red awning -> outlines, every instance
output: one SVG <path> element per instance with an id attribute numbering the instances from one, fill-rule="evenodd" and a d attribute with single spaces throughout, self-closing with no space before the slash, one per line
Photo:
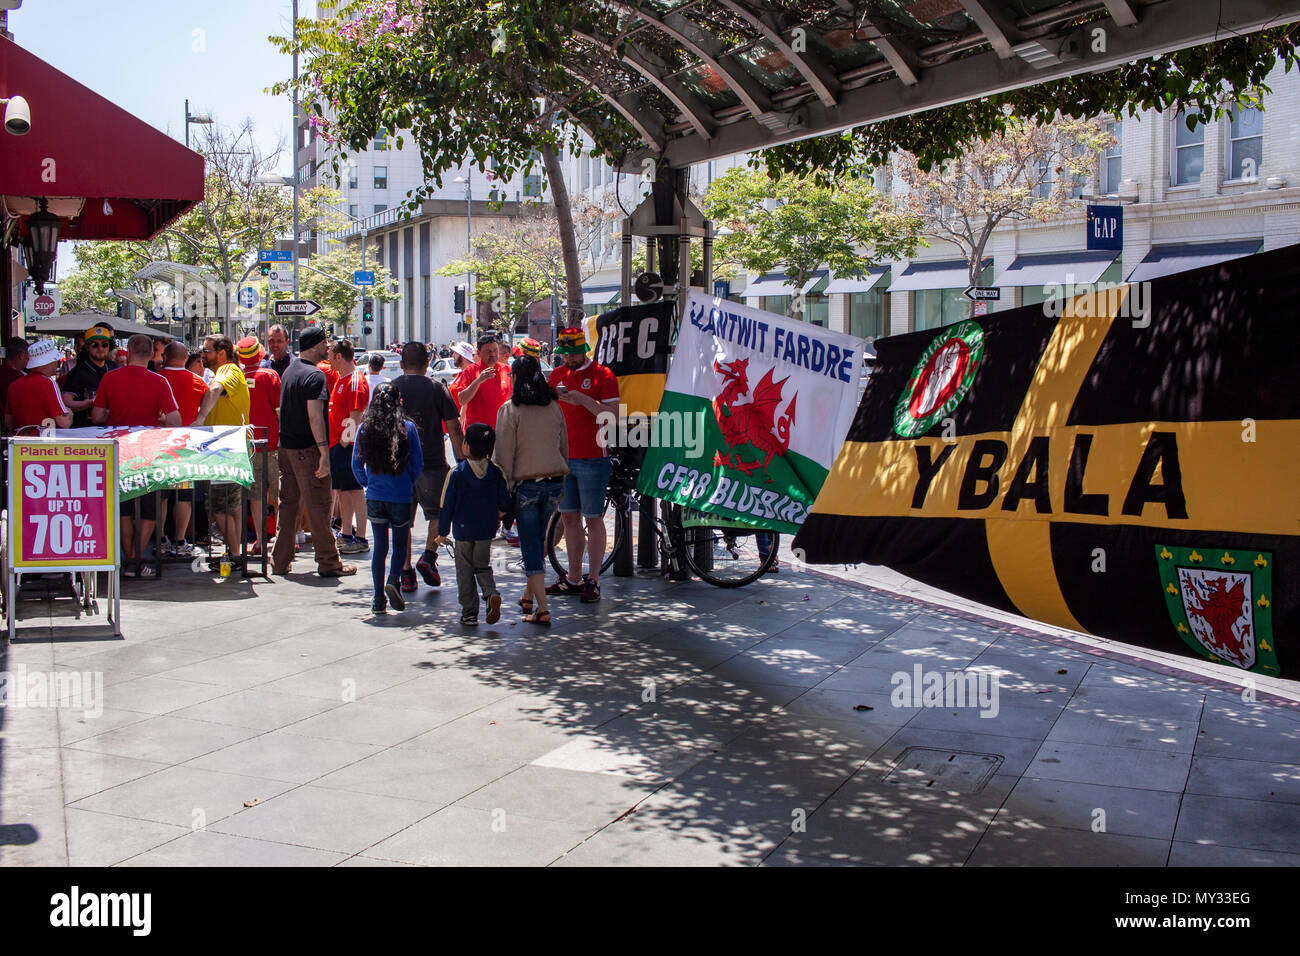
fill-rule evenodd
<path id="1" fill-rule="evenodd" d="M 10 216 L 25 216 L 36 210 L 36 197 L 48 198 L 49 212 L 66 218 L 59 239 L 150 239 L 204 197 L 204 163 L 201 156 L 62 73 L 8 39 L 0 38 L 0 97 L 23 96 L 30 106 L 31 130 L 19 137 L 0 130 L 0 196 Z M 112 214 L 104 213 L 106 199 Z"/>

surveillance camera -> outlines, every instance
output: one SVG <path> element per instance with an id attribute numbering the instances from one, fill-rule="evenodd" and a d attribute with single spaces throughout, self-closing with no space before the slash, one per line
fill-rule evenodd
<path id="1" fill-rule="evenodd" d="M 31 127 L 30 116 L 30 111 L 27 101 L 22 96 L 15 96 L 8 99 L 4 115 L 4 128 L 13 135 L 22 135 L 27 133 Z"/>

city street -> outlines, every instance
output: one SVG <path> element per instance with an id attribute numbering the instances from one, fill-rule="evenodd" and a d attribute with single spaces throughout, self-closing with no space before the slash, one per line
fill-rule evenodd
<path id="1" fill-rule="evenodd" d="M 66 707 L 10 707 L 0 712 L 0 863 L 7 865 L 777 865 L 809 864 L 1215 866 L 1300 864 L 1300 716 L 1293 682 L 1259 680 L 1256 703 L 1243 702 L 1241 688 L 1205 677 L 1225 669 L 1132 652 L 1005 616 L 940 610 L 928 589 L 881 569 L 790 571 L 735 591 L 641 577 L 607 580 L 598 606 L 557 598 L 550 630 L 517 623 L 518 572 L 499 575 L 507 603 L 499 625 L 461 630 L 452 586 L 418 592 L 403 613 L 371 618 L 367 576 L 324 582 L 301 555 L 290 579 L 221 582 L 180 565 L 158 581 L 126 581 L 121 641 L 43 601 L 24 602 L 19 641 L 8 649 L 0 671 L 102 674 L 104 698 Z M 899 681 L 934 672 L 951 684 L 961 672 L 996 675 L 996 688 L 959 706 L 926 706 L 921 690 L 895 695 Z M 498 541 L 497 557 L 511 561 L 517 553 Z"/>

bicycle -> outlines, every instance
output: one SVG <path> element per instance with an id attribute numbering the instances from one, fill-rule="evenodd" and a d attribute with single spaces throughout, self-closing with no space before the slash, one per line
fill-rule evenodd
<path id="1" fill-rule="evenodd" d="M 713 586 L 728 588 L 748 585 L 769 571 L 778 558 L 779 534 L 725 521 L 663 501 L 664 516 L 656 515 L 653 526 L 654 547 L 670 577 L 681 577 L 686 570 Z M 607 546 L 600 568 L 602 575 L 612 566 L 615 554 L 623 541 L 626 516 L 630 513 L 633 538 L 631 546 L 635 557 L 641 544 L 639 534 L 642 497 L 636 489 L 637 473 L 617 459 L 606 496 L 605 522 L 607 533 Z M 558 511 L 552 517 L 546 530 L 547 554 L 556 574 L 568 574 L 568 553 L 561 516 Z M 770 540 L 762 543 L 758 538 L 765 535 Z"/>

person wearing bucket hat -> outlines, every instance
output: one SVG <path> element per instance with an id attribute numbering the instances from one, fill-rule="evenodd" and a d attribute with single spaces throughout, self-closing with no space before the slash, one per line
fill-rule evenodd
<path id="1" fill-rule="evenodd" d="M 598 580 L 607 542 L 604 518 L 606 493 L 612 470 L 608 450 L 600 440 L 599 415 L 617 415 L 620 397 L 618 379 L 610 369 L 591 360 L 584 330 L 580 326 L 560 330 L 554 353 L 564 361 L 550 375 L 548 382 L 558 394 L 565 420 L 568 439 L 569 473 L 565 479 L 563 494 L 557 509 L 561 514 L 570 566 L 547 590 L 547 594 L 580 594 L 582 602 L 593 603 L 600 600 Z M 584 535 L 583 521 L 590 571 L 581 577 Z"/>
<path id="2" fill-rule="evenodd" d="M 91 427 L 91 409 L 94 399 L 104 375 L 119 366 L 111 358 L 114 331 L 104 325 L 96 325 L 86 331 L 82 350 L 74 367 L 68 374 L 62 386 L 64 400 L 73 413 L 72 428 Z"/>
<path id="3" fill-rule="evenodd" d="M 52 419 L 58 428 L 68 428 L 73 415 L 64 402 L 54 378 L 61 355 L 59 349 L 49 339 L 42 339 L 28 346 L 27 374 L 9 387 L 4 416 L 4 429 L 10 434 L 19 429 L 32 426 L 38 427 L 47 419 Z"/>

